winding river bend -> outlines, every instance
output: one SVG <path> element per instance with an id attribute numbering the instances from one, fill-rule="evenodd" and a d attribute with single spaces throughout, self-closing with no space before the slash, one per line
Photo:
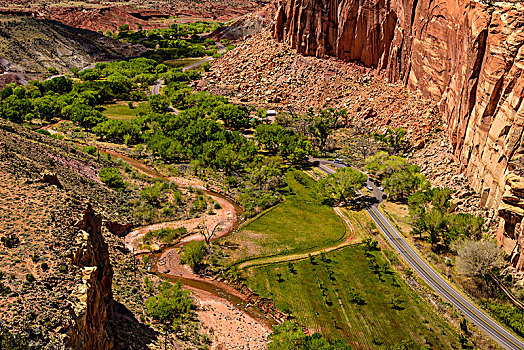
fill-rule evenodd
<path id="1" fill-rule="evenodd" d="M 216 297 L 226 300 L 237 309 L 247 314 L 259 322 L 269 327 L 275 326 L 278 322 L 271 316 L 248 301 L 246 297 L 223 282 L 208 278 L 199 276 L 196 278 L 184 276 L 178 273 L 176 269 L 166 273 L 159 272 L 158 263 L 160 259 L 172 250 L 182 247 L 191 240 L 180 242 L 172 246 L 165 247 L 159 252 L 153 253 L 149 253 L 152 269 L 151 271 L 164 279 L 174 282 L 180 281 L 186 288 L 193 290 L 206 292 L 211 294 Z M 207 189 L 202 189 L 203 193 L 208 196 L 214 198 L 219 198 L 227 202 L 233 209 L 233 213 L 231 221 L 220 235 L 214 236 L 211 240 L 215 241 L 236 232 L 240 225 L 244 210 L 230 198 L 218 192 Z M 171 179 L 163 175 L 155 168 L 139 160 L 113 150 L 105 149 L 100 149 L 100 153 L 109 154 L 113 157 L 120 158 L 141 172 L 155 178 L 169 181 Z"/>

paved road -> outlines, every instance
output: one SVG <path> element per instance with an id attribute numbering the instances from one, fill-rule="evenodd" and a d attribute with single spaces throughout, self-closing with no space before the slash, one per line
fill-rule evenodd
<path id="1" fill-rule="evenodd" d="M 429 286 L 463 313 L 466 318 L 481 329 L 500 345 L 507 349 L 517 349 L 524 350 L 524 342 L 515 336 L 495 321 L 482 310 L 461 294 L 447 281 L 430 266 L 426 262 L 420 255 L 420 253 L 411 247 L 383 214 L 379 211 L 378 206 L 383 199 L 383 192 L 378 190 L 375 184 L 368 180 L 367 186 L 371 186 L 374 199 L 373 204 L 366 204 L 365 209 L 388 240 L 398 252 L 408 263 L 425 281 Z M 331 167 L 327 166 L 328 163 L 339 168 L 345 165 L 335 164 L 325 161 L 321 161 L 319 167 L 325 173 L 330 174 L 336 172 Z"/>
<path id="2" fill-rule="evenodd" d="M 213 57 L 207 57 L 195 63 L 188 65 L 183 68 L 183 71 L 193 69 L 200 66 L 205 63 L 210 61 L 214 59 Z M 218 48 L 219 49 L 219 53 L 222 54 L 226 52 L 226 47 L 223 46 L 220 42 L 216 41 L 215 44 Z"/>
<path id="3" fill-rule="evenodd" d="M 201 65 L 206 62 L 208 62 L 214 59 L 213 57 L 208 57 L 198 62 L 188 65 L 183 68 L 183 71 L 190 69 L 192 69 Z M 165 80 L 161 79 L 156 82 L 156 84 L 151 87 L 151 93 L 152 95 L 156 95 L 160 94 L 160 90 Z M 221 43 L 217 42 L 215 42 L 215 44 L 218 48 L 220 53 L 222 54 L 226 52 L 226 47 L 224 47 Z M 179 110 L 169 105 L 168 110 L 171 112 L 177 115 L 179 114 Z"/>
<path id="4" fill-rule="evenodd" d="M 107 60 L 109 61 L 105 61 L 97 62 L 95 63 L 85 67 L 79 70 L 79 72 L 82 72 L 88 69 L 94 69 L 97 63 L 107 63 L 115 61 L 116 60 Z M 60 74 L 58 75 L 54 75 L 47 78 L 46 80 L 50 80 L 59 77 L 64 76 L 64 74 Z"/>

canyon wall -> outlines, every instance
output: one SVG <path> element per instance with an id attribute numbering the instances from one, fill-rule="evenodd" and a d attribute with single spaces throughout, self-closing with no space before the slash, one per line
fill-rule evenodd
<path id="1" fill-rule="evenodd" d="M 334 56 L 344 60 L 355 61 L 376 69 L 390 82 L 402 82 L 405 86 L 438 103 L 456 157 L 475 190 L 481 193 L 481 206 L 499 209 L 501 218 L 498 239 L 512 257 L 514 265 L 524 268 L 524 259 L 520 255 L 524 227 L 520 224 L 524 215 L 524 192 L 520 186 L 524 180 L 522 176 L 524 109 L 522 102 L 524 95 L 524 4 L 499 2 L 488 4 L 466 0 L 284 0 L 280 5 L 275 18 L 273 32 L 276 39 L 287 43 L 304 55 Z"/>

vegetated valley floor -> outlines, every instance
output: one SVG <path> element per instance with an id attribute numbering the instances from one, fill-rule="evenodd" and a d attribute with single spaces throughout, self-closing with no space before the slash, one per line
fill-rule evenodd
<path id="1" fill-rule="evenodd" d="M 433 348 L 458 346 L 456 333 L 402 278 L 390 265 L 391 263 L 381 251 L 374 251 L 366 256 L 363 244 L 348 246 L 335 251 L 300 260 L 246 268 L 246 285 L 262 297 L 272 299 L 278 309 L 295 317 L 297 322 L 314 331 L 320 332 L 330 339 L 345 338 L 357 349 L 388 348 L 404 341 L 413 341 L 420 346 L 427 345 Z M 284 202 L 248 223 L 238 234 L 228 237 L 228 241 L 237 243 L 239 248 L 231 253 L 229 259 L 237 262 L 251 259 L 256 256 L 280 255 L 287 256 L 302 252 L 316 251 L 335 245 L 343 239 L 345 230 L 344 223 L 336 215 L 331 207 L 323 205 L 315 195 L 316 182 L 299 170 L 290 170 L 285 179 L 287 186 Z M 362 209 L 347 210 L 346 215 L 358 237 L 367 236 L 364 225 L 370 220 Z M 394 255 L 387 255 L 394 260 Z"/>
<path id="2" fill-rule="evenodd" d="M 249 268 L 247 283 L 254 291 L 274 300 L 278 308 L 295 316 L 298 322 L 333 339 L 344 337 L 357 349 L 373 349 L 382 344 L 387 348 L 406 340 L 412 340 L 421 346 L 426 344 L 434 348 L 449 348 L 455 343 L 456 335 L 449 325 L 444 321 L 392 270 L 382 275 L 374 273 L 370 267 L 370 259 L 365 256 L 363 246 L 352 246 L 327 254 L 325 259 L 314 258 L 312 262 L 308 259 L 293 263 L 293 272 L 287 263 Z M 381 267 L 387 262 L 381 251 L 371 253 Z M 392 308 L 391 301 L 394 297 L 402 301 L 398 309 Z M 362 299 L 361 305 L 354 301 L 356 292 Z"/>
<path id="3" fill-rule="evenodd" d="M 231 262 L 255 258 L 255 257 L 285 254 L 285 255 L 319 249 L 333 245 L 342 240 L 345 235 L 345 226 L 341 219 L 337 217 L 332 208 L 322 204 L 315 194 L 316 182 L 299 170 L 291 170 L 286 173 L 285 180 L 287 186 L 284 190 L 285 198 L 284 202 L 264 213 L 245 226 L 239 234 L 228 237 L 229 242 L 239 245 L 239 249 L 232 251 L 230 258 Z"/>

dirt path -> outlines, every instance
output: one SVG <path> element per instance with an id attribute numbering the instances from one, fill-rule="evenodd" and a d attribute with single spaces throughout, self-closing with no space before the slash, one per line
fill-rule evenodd
<path id="1" fill-rule="evenodd" d="M 300 253 L 288 255 L 283 255 L 268 257 L 262 257 L 246 261 L 238 265 L 239 270 L 254 266 L 267 265 L 290 261 L 300 260 L 308 258 L 310 256 L 317 256 L 324 252 L 325 253 L 333 251 L 351 245 L 360 244 L 360 240 L 356 240 L 356 234 L 354 226 L 344 213 L 345 209 L 335 206 L 334 211 L 344 222 L 346 226 L 346 238 L 341 242 L 333 246 L 305 253 Z"/>

